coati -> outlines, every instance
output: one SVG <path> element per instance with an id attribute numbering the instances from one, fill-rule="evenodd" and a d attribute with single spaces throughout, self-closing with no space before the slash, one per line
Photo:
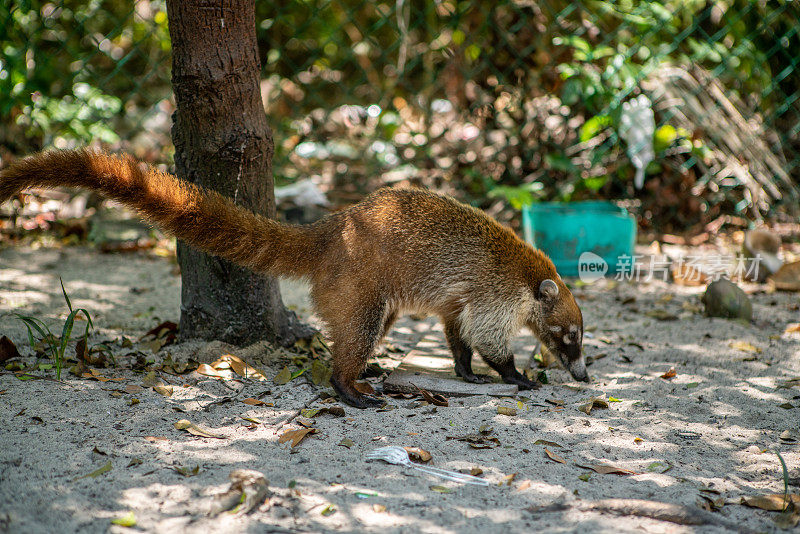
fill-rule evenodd
<path id="1" fill-rule="evenodd" d="M 742 248 L 742 252 L 746 262 L 746 277 L 757 282 L 765 282 L 768 276 L 774 274 L 783 266 L 783 262 L 778 256 L 782 243 L 781 238 L 763 227 L 745 232 Z"/>
<path id="2" fill-rule="evenodd" d="M 589 381 L 581 349 L 583 328 L 582 313 L 549 258 L 481 211 L 448 197 L 419 189 L 381 189 L 351 207 L 304 226 L 287 225 L 250 212 L 217 193 L 203 189 L 138 162 L 129 156 L 116 156 L 82 149 L 47 151 L 16 161 L 0 172 L 0 203 L 27 187 L 69 186 L 93 190 L 135 209 L 159 227 L 203 251 L 264 274 L 309 279 L 314 306 L 326 324 L 333 343 L 332 384 L 345 403 L 361 408 L 383 404 L 379 398 L 359 392 L 354 385 L 374 349 L 402 311 L 424 311 L 437 314 L 443 322 L 446 338 L 454 356 L 456 373 L 466 381 L 484 383 L 489 378 L 474 374 L 471 365 L 473 348 L 505 381 L 526 389 L 538 387 L 515 368 L 509 340 L 526 325 L 577 380 Z"/>

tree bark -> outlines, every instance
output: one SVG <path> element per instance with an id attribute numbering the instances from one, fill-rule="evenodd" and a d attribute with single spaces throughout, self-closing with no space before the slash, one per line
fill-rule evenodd
<path id="1" fill-rule="evenodd" d="M 177 176 L 232 198 L 235 202 L 255 212 L 271 217 L 275 216 L 272 170 L 273 141 L 260 96 L 260 63 L 257 49 L 254 0 L 169 0 L 167 4 L 172 51 L 172 82 L 177 105 L 172 132 Z M 182 274 L 182 299 L 180 329 L 182 338 L 216 339 L 239 345 L 264 339 L 288 345 L 309 331 L 283 306 L 276 279 L 263 277 L 216 257 L 206 255 L 178 241 L 178 259 Z"/>

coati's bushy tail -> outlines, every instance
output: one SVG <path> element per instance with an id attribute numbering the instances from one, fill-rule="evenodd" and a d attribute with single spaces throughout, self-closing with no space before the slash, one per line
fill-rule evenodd
<path id="1" fill-rule="evenodd" d="M 135 209 L 157 226 L 205 252 L 222 257 L 257 272 L 288 276 L 302 276 L 310 273 L 315 258 L 319 253 L 312 228 L 284 224 L 253 213 L 219 194 L 180 180 L 174 176 L 138 162 L 130 156 L 116 156 L 79 148 L 75 150 L 51 150 L 23 158 L 0 171 L 0 204 L 25 188 L 66 186 L 93 190 Z"/>

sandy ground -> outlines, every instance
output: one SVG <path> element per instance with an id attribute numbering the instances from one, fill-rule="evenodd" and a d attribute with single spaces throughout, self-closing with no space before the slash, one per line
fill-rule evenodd
<path id="1" fill-rule="evenodd" d="M 413 399 L 389 399 L 390 411 L 345 409 L 346 417 L 318 416 L 313 425 L 319 430 L 296 447 L 277 441 L 281 434 L 300 425 L 283 423 L 304 406 L 329 406 L 313 399 L 322 391 L 301 377 L 284 386 L 257 380 L 219 381 L 195 374 L 159 376 L 175 390 L 170 398 L 146 388 L 131 395 L 125 386 L 142 385 L 143 373 L 123 368 L 100 369 L 98 373 L 121 381 L 99 382 L 64 374 L 64 380 L 21 380 L 8 371 L 0 376 L 0 532 L 130 532 L 110 521 L 133 511 L 137 529 L 153 532 L 524 532 L 723 532 L 720 526 L 687 527 L 652 519 L 581 511 L 581 506 L 605 498 L 634 498 L 696 506 L 703 494 L 726 503 L 716 515 L 757 531 L 773 531 L 775 514 L 738 505 L 741 496 L 784 491 L 777 450 L 783 455 L 795 484 L 800 453 L 798 443 L 779 439 L 782 431 L 797 431 L 800 401 L 797 388 L 777 388 L 781 381 L 800 375 L 800 336 L 783 333 L 788 323 L 799 321 L 797 294 L 753 294 L 755 322 L 750 324 L 703 317 L 698 311 L 700 290 L 659 283 L 599 283 L 575 290 L 587 324 L 586 354 L 596 359 L 589 369 L 594 381 L 586 387 L 572 381 L 561 369 L 548 369 L 550 384 L 519 398 L 451 397 L 449 407 L 426 406 Z M 0 251 L 0 332 L 10 337 L 24 355 L 31 355 L 24 327 L 10 312 L 37 316 L 56 326 L 66 315 L 58 280 L 61 276 L 75 306 L 90 309 L 97 327 L 91 342 L 126 336 L 134 340 L 162 320 L 178 320 L 180 280 L 169 260 L 141 255 L 103 255 L 86 248 L 43 249 L 11 248 Z M 387 464 L 364 461 L 365 452 L 387 443 L 421 447 L 432 453 L 434 465 L 452 469 L 480 468 L 490 487 L 461 486 Z M 227 488 L 228 473 L 241 467 L 262 472 L 269 481 L 270 500 L 249 515 L 206 516 L 211 496 Z M 389 368 L 435 323 L 404 319 L 391 335 L 395 349 L 380 361 Z M 166 347 L 154 355 L 139 346 L 152 360 L 191 358 L 210 360 L 225 352 L 225 347 L 195 342 Z M 243 351 L 271 380 L 287 362 L 266 345 Z M 480 450 L 448 437 L 476 433 L 483 424 L 491 427 L 501 446 Z M 310 314 L 303 286 L 285 284 L 286 300 L 303 316 Z M 173 427 L 182 418 L 218 433 L 223 439 L 196 437 Z M 588 415 L 576 409 L 594 395 L 620 399 Z M 609 464 L 639 473 L 632 475 L 599 474 L 576 465 Z M 662 322 L 645 314 L 659 308 L 679 318 Z M 119 363 L 129 365 L 131 348 L 114 347 Z M 185 477 L 173 468 L 200 466 L 196 476 Z M 255 397 L 275 406 L 249 406 L 240 400 Z M 748 342 L 761 352 L 747 352 L 730 344 Z M 95 477 L 83 477 L 111 462 L 111 470 Z M 678 375 L 670 381 L 659 377 L 673 366 Z M 501 406 L 518 409 L 514 416 L 497 414 Z M 558 511 L 542 512 L 537 507 L 563 503 Z M 547 458 L 545 447 L 563 459 L 565 464 Z M 31 373 L 52 377 L 53 370 Z M 450 494 L 430 489 L 439 484 Z"/>

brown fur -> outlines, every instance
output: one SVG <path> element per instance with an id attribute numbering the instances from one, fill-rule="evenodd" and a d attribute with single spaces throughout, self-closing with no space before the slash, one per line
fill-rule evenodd
<path id="1" fill-rule="evenodd" d="M 312 286 L 312 297 L 319 314 L 327 324 L 333 341 L 333 384 L 345 400 L 360 407 L 376 402 L 356 392 L 354 385 L 373 350 L 400 312 L 421 309 L 441 316 L 459 374 L 467 380 L 481 381 L 472 372 L 470 363 L 473 347 L 507 381 L 526 387 L 535 386 L 515 369 L 508 342 L 520 327 L 529 326 L 568 367 L 580 357 L 582 320 L 579 308 L 549 259 L 484 213 L 448 197 L 420 190 L 381 189 L 356 205 L 307 226 L 290 226 L 252 213 L 213 191 L 206 191 L 126 157 L 115 156 L 83 150 L 43 152 L 14 163 L 0 173 L 0 203 L 25 188 L 65 186 L 94 190 L 137 210 L 162 229 L 200 249 L 264 274 L 308 278 Z M 549 299 L 539 293 L 543 280 L 555 280 L 559 296 Z M 568 331 L 573 324 L 580 328 L 573 341 L 551 333 L 554 324 Z"/>

